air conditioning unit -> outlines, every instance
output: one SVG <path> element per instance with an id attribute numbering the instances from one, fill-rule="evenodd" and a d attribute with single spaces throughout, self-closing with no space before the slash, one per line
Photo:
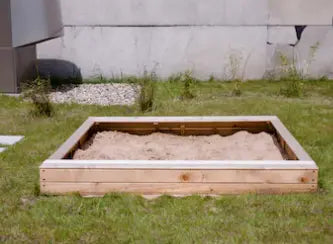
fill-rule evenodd
<path id="1" fill-rule="evenodd" d="M 23 81 L 33 79 L 36 73 L 35 64 L 36 66 L 36 44 L 47 40 L 59 37 L 63 35 L 63 26 L 61 17 L 60 4 L 58 0 L 1 0 L 0 3 L 0 92 L 11 93 L 18 93 L 20 90 L 20 83 Z"/>

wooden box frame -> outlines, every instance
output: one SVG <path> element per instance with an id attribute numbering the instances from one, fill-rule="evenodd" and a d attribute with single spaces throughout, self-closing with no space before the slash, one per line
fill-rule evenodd
<path id="1" fill-rule="evenodd" d="M 152 195 L 167 194 L 171 195 L 210 194 L 273 193 L 312 192 L 317 190 L 318 174 L 318 168 L 316 164 L 276 116 L 220 116 L 218 117 L 89 117 L 55 153 L 40 166 L 40 184 L 41 192 L 45 194 L 62 194 L 78 192 L 82 195 L 102 195 L 112 192 L 128 192 L 146 195 Z M 215 161 L 203 160 L 193 161 L 185 160 L 167 161 L 145 160 L 72 160 L 71 158 L 76 149 L 81 147 L 92 134 L 103 130 L 114 130 L 140 134 L 145 134 L 156 132 L 176 133 L 182 135 L 203 135 L 214 134 L 229 135 L 241 130 L 245 130 L 255 133 L 264 131 L 275 135 L 282 151 L 286 156 L 287 160 L 269 161 L 265 160 L 261 161 Z"/>

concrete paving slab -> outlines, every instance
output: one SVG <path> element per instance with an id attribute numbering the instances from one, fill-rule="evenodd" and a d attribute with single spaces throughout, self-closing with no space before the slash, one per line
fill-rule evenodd
<path id="1" fill-rule="evenodd" d="M 0 144 L 3 145 L 13 145 L 15 144 L 24 138 L 23 136 L 11 136 L 7 135 L 5 136 L 0 136 Z"/>
<path id="2" fill-rule="evenodd" d="M 0 93 L 1 94 L 5 96 L 7 96 L 19 98 L 21 95 L 20 93 Z"/>

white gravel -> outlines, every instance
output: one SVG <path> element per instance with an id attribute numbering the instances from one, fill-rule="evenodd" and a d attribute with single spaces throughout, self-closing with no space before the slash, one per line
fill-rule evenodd
<path id="1" fill-rule="evenodd" d="M 139 86 L 134 84 L 124 84 L 115 83 L 111 84 L 90 84 L 70 85 L 62 86 L 58 88 L 54 91 L 50 93 L 50 100 L 55 103 L 65 103 L 92 104 L 101 105 L 105 106 L 110 105 L 133 105 L 135 102 L 139 94 Z"/>

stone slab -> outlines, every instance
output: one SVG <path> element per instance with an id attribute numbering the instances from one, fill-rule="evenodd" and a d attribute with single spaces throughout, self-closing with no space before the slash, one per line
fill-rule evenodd
<path id="1" fill-rule="evenodd" d="M 0 93 L 0 94 L 11 97 L 19 98 L 21 95 L 20 93 Z"/>
<path id="2" fill-rule="evenodd" d="M 47 59 L 66 60 L 76 65 L 81 71 L 83 78 L 88 78 L 101 75 L 108 77 L 124 75 L 132 75 L 141 76 L 145 70 L 149 72 L 153 71 L 162 77 L 167 77 L 176 73 L 191 70 L 196 77 L 205 79 L 212 75 L 221 78 L 233 78 L 256 79 L 261 78 L 265 71 L 265 66 L 267 27 L 137 27 L 65 27 L 65 37 L 38 45 L 38 58 Z"/>
<path id="3" fill-rule="evenodd" d="M 333 21 L 333 1 L 331 0 L 268 0 L 269 22 L 268 20 L 269 25 L 331 25 L 332 27 Z"/>
<path id="4" fill-rule="evenodd" d="M 0 144 L 3 145 L 13 145 L 15 144 L 24 138 L 23 136 L 0 136 Z"/>
<path id="5" fill-rule="evenodd" d="M 266 25 L 268 22 L 268 13 L 267 0 L 69 0 L 61 0 L 63 20 L 65 25 L 83 26 L 118 25 L 126 26 L 149 25 Z"/>

